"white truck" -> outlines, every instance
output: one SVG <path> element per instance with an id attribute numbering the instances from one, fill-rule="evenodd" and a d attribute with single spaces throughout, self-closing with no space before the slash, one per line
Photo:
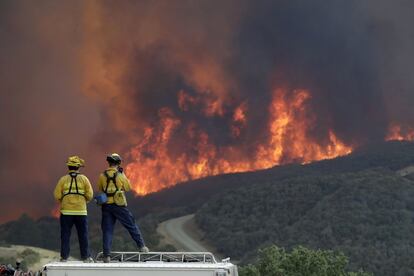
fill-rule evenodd
<path id="1" fill-rule="evenodd" d="M 111 263 L 103 263 L 103 254 L 99 252 L 95 263 L 84 263 L 79 261 L 55 262 L 45 265 L 42 272 L 42 276 L 102 276 L 130 276 L 134 275 L 139 276 L 238 276 L 237 266 L 229 262 L 229 259 L 225 259 L 218 263 L 213 254 L 206 252 L 152 252 L 148 253 L 128 252 L 111 252 Z"/>

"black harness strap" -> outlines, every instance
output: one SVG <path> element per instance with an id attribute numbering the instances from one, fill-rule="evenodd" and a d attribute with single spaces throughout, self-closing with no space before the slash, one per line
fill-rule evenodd
<path id="1" fill-rule="evenodd" d="M 71 178 L 71 182 L 69 188 L 68 193 L 63 194 L 63 196 L 62 198 L 67 195 L 71 194 L 75 194 L 85 196 L 85 195 L 79 192 L 78 184 L 77 181 L 77 177 L 79 173 L 77 172 L 70 172 L 69 175 Z M 72 192 L 73 181 L 75 184 L 76 192 Z"/>
<path id="2" fill-rule="evenodd" d="M 110 177 L 107 170 L 103 172 L 106 178 L 106 185 L 104 193 L 108 195 L 106 196 L 111 196 L 115 195 L 115 193 L 119 190 L 116 184 L 116 178 L 118 173 L 116 170 L 112 177 Z M 114 185 L 116 190 L 115 191 L 114 193 L 108 193 L 107 191 L 111 180 Z"/>

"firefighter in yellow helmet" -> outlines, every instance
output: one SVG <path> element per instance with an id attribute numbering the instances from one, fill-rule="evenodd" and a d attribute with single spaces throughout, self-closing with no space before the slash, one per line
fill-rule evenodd
<path id="1" fill-rule="evenodd" d="M 90 256 L 88 237 L 88 225 L 86 204 L 93 198 L 93 192 L 91 184 L 87 177 L 79 172 L 80 167 L 84 167 L 85 161 L 77 156 L 70 156 L 66 162 L 69 172 L 60 178 L 54 191 L 54 197 L 60 204 L 61 248 L 61 261 L 65 261 L 68 259 L 70 251 L 70 240 L 71 230 L 74 224 L 75 225 L 78 235 L 81 257 L 84 262 L 93 262 L 93 260 Z"/>
<path id="2" fill-rule="evenodd" d="M 106 199 L 102 206 L 102 217 L 101 226 L 103 234 L 103 244 L 104 262 L 109 262 L 114 228 L 115 223 L 118 219 L 122 225 L 126 228 L 137 246 L 139 251 L 143 252 L 147 252 L 149 251 L 145 244 L 140 230 L 131 212 L 126 208 L 127 204 L 124 192 L 130 191 L 130 182 L 123 172 L 121 165 L 122 159 L 118 153 L 112 153 L 106 157 L 109 166 L 99 177 L 98 185 L 99 191 L 106 195 Z"/>

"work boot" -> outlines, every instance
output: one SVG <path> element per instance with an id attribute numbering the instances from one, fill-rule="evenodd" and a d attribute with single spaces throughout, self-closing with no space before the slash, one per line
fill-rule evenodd
<path id="1" fill-rule="evenodd" d="M 139 251 L 143 253 L 148 253 L 149 251 L 148 247 L 144 246 L 143 246 L 139 248 Z"/>
<path id="2" fill-rule="evenodd" d="M 106 263 L 110 263 L 111 259 L 110 256 L 104 256 L 103 258 L 103 262 Z"/>
<path id="3" fill-rule="evenodd" d="M 92 257 L 89 257 L 82 260 L 84 261 L 82 262 L 87 263 L 94 263 L 94 261 Z"/>

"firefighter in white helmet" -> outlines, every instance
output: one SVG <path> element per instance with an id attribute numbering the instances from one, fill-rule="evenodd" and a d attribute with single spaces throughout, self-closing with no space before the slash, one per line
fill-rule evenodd
<path id="1" fill-rule="evenodd" d="M 144 252 L 148 252 L 149 250 L 146 246 L 140 230 L 131 212 L 126 208 L 127 204 L 125 196 L 125 192 L 130 191 L 130 184 L 128 179 L 125 175 L 121 166 L 120 165 L 122 161 L 120 155 L 116 153 L 113 153 L 108 155 L 106 159 L 109 166 L 99 177 L 98 186 L 99 192 L 106 194 L 105 202 L 102 202 L 102 217 L 101 226 L 103 234 L 103 244 L 104 262 L 109 262 L 115 222 L 119 220 L 122 225 L 126 228 L 137 246 L 139 251 Z"/>

